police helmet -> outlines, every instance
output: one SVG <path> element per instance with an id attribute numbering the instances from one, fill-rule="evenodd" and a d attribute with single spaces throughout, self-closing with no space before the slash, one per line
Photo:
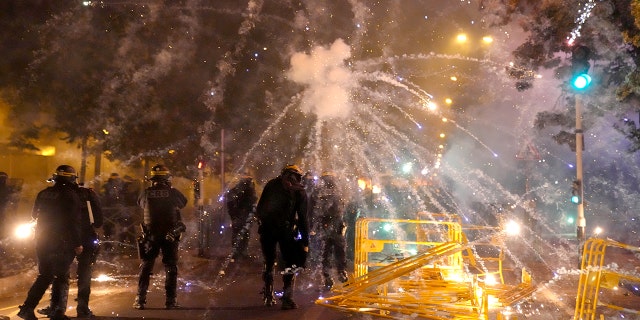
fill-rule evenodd
<path id="1" fill-rule="evenodd" d="M 76 171 L 72 166 L 68 165 L 61 165 L 59 166 L 58 166 L 55 173 L 54 172 L 53 180 L 57 182 L 75 182 L 77 178 Z"/>
<path id="2" fill-rule="evenodd" d="M 293 165 L 288 165 L 283 168 L 281 174 L 290 173 L 294 174 L 298 176 L 302 177 L 303 173 L 301 169 L 296 165 L 295 164 Z"/>
<path id="3" fill-rule="evenodd" d="M 169 169 L 165 166 L 161 164 L 156 164 L 151 170 L 150 174 L 151 178 L 150 179 L 155 181 L 160 180 L 167 180 L 171 177 Z"/>
<path id="4" fill-rule="evenodd" d="M 335 187 L 335 180 L 336 178 L 334 173 L 329 171 L 326 171 L 322 173 L 320 178 L 327 187 L 331 188 Z"/>

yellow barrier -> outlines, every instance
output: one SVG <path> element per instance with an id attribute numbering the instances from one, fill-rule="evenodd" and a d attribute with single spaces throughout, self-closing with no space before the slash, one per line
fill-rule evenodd
<path id="1" fill-rule="evenodd" d="M 635 309 L 625 308 L 620 306 L 599 301 L 599 296 L 602 288 L 611 289 L 617 289 L 622 280 L 634 283 L 640 283 L 640 278 L 630 275 L 619 273 L 613 270 L 609 270 L 604 267 L 606 250 L 610 247 L 619 248 L 640 253 L 640 247 L 635 247 L 608 239 L 590 238 L 584 244 L 579 282 L 574 315 L 574 320 L 594 320 L 597 316 L 597 307 L 601 306 L 631 314 L 640 315 L 640 309 Z M 601 314 L 599 318 L 605 318 Z"/>
<path id="2" fill-rule="evenodd" d="M 416 254 L 444 242 L 452 242 L 463 243 L 463 239 L 461 225 L 457 222 L 429 220 L 406 220 L 367 218 L 356 221 L 356 235 L 354 269 L 356 277 L 366 274 L 370 268 L 383 266 L 408 256 Z M 445 257 L 444 264 L 458 270 L 462 265 L 462 253 L 451 256 Z M 407 247 L 415 247 L 415 252 L 406 252 L 401 256 L 390 255 L 389 253 L 406 251 Z M 372 261 L 370 253 L 380 253 L 378 261 Z M 399 236 L 402 240 L 398 240 L 398 229 L 408 234 Z M 379 228 L 372 230 L 372 223 Z M 408 230 L 407 226 L 412 227 L 413 230 Z M 413 231 L 410 235 L 408 231 Z M 386 238 L 380 239 L 386 235 Z"/>
<path id="3" fill-rule="evenodd" d="M 516 286 L 504 285 L 502 274 L 502 250 L 497 258 L 497 270 L 489 272 L 483 261 L 484 274 L 470 274 L 465 271 L 469 263 L 474 265 L 478 262 L 473 251 L 474 247 L 468 243 L 457 216 L 445 215 L 431 215 L 435 220 L 405 220 L 366 218 L 357 221 L 354 265 L 355 278 L 332 289 L 333 296 L 317 299 L 317 304 L 338 309 L 397 319 L 415 318 L 438 319 L 489 319 L 490 310 L 501 320 L 501 309 L 530 295 L 534 291 L 529 274 L 523 269 L 523 282 Z M 490 273 L 499 274 L 502 283 L 491 284 L 485 281 Z M 508 319 L 517 319 L 511 315 Z"/>

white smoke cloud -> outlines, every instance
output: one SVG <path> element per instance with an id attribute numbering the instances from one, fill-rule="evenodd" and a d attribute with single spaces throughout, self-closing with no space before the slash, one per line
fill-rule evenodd
<path id="1" fill-rule="evenodd" d="M 351 48 L 341 39 L 337 39 L 329 48 L 318 46 L 314 47 L 310 54 L 296 53 L 291 57 L 291 67 L 287 73 L 288 79 L 307 86 L 303 94 L 301 106 L 303 112 L 316 114 L 319 120 L 343 119 L 349 116 L 353 107 L 350 97 L 350 93 L 355 84 L 354 76 L 345 64 L 345 60 L 351 58 Z"/>

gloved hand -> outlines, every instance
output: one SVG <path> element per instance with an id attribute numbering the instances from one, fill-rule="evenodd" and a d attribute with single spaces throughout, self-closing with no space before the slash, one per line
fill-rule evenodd
<path id="1" fill-rule="evenodd" d="M 169 231 L 165 237 L 166 240 L 173 242 L 178 241 L 181 239 L 182 233 L 186 231 L 186 226 L 180 220 L 171 231 Z"/>
<path id="2" fill-rule="evenodd" d="M 168 232 L 165 238 L 165 239 L 169 241 L 174 242 L 178 240 L 180 240 L 181 234 L 177 234 L 177 235 L 172 231 L 170 232 Z"/>

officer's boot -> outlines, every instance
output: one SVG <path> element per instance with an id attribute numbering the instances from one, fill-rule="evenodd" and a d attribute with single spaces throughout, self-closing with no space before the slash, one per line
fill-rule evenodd
<path id="1" fill-rule="evenodd" d="M 138 284 L 138 289 L 136 297 L 133 304 L 133 308 L 141 310 L 145 309 L 147 292 L 148 290 L 150 280 L 151 272 L 153 269 L 154 261 L 143 261 L 140 267 L 139 277 Z"/>
<path id="2" fill-rule="evenodd" d="M 281 309 L 284 310 L 296 309 L 298 308 L 297 304 L 293 300 L 293 293 L 295 281 L 295 274 L 286 274 L 283 276 L 283 280 L 284 286 L 283 291 L 282 304 Z"/>
<path id="3" fill-rule="evenodd" d="M 56 290 L 52 290 L 52 299 L 53 312 L 49 319 L 60 320 L 64 320 L 69 319 L 65 314 L 67 306 L 69 285 L 69 277 L 70 276 L 66 275 L 61 277 L 59 276 L 53 279 L 52 289 L 57 288 Z"/>
<path id="4" fill-rule="evenodd" d="M 342 271 L 338 271 L 338 280 L 342 283 L 344 283 L 348 281 L 348 276 L 346 271 L 344 270 L 340 270 Z"/>
<path id="5" fill-rule="evenodd" d="M 89 307 L 89 300 L 91 289 L 91 281 L 92 263 L 91 261 L 87 261 L 87 257 L 79 258 L 77 273 L 78 277 L 77 284 L 78 288 L 77 299 L 77 307 L 76 309 L 78 318 L 92 318 L 93 314 Z"/>
<path id="6" fill-rule="evenodd" d="M 77 318 L 93 318 L 94 316 L 88 305 L 89 303 L 87 298 L 85 297 L 81 298 L 80 296 L 77 300 L 78 302 L 76 310 L 77 314 Z"/>
<path id="7" fill-rule="evenodd" d="M 44 308 L 36 309 L 36 311 L 39 315 L 40 314 L 47 316 L 47 318 L 50 318 L 53 314 L 53 312 L 57 303 L 53 299 L 53 294 L 50 300 L 50 304 L 46 307 Z"/>
<path id="8" fill-rule="evenodd" d="M 146 301 L 146 295 L 138 294 L 135 299 L 133 304 L 133 308 L 141 310 L 143 310 L 145 309 Z"/>
<path id="9" fill-rule="evenodd" d="M 39 301 L 42 296 L 40 290 L 48 286 L 48 279 L 43 277 L 39 276 L 29 290 L 27 296 L 23 304 L 19 306 L 19 311 L 17 314 L 17 316 L 23 319 L 30 320 L 38 320 L 34 312 L 34 311 L 39 302 Z M 43 293 L 46 289 L 42 290 Z"/>
<path id="10" fill-rule="evenodd" d="M 19 311 L 17 315 L 19 317 L 26 320 L 36 320 L 38 319 L 35 315 L 34 311 L 35 307 L 29 307 L 25 305 L 20 305 L 19 307 Z"/>
<path id="11" fill-rule="evenodd" d="M 263 302 L 265 306 L 272 306 L 276 304 L 276 300 L 274 295 L 273 282 L 273 275 L 274 274 L 265 272 L 263 275 L 264 284 L 263 293 Z"/>
<path id="12" fill-rule="evenodd" d="M 334 282 L 330 274 L 324 273 L 323 274 L 324 288 L 328 290 L 330 290 L 334 284 Z"/>
<path id="13" fill-rule="evenodd" d="M 89 305 L 89 301 L 88 296 L 83 295 L 79 293 L 78 294 L 77 303 L 77 307 L 76 309 L 78 318 L 91 318 L 94 316 L 88 305 Z"/>
<path id="14" fill-rule="evenodd" d="M 165 265 L 166 273 L 165 287 L 166 299 L 165 305 L 166 309 L 177 309 L 181 308 L 177 301 L 177 279 L 178 273 L 177 266 L 173 265 Z"/>

